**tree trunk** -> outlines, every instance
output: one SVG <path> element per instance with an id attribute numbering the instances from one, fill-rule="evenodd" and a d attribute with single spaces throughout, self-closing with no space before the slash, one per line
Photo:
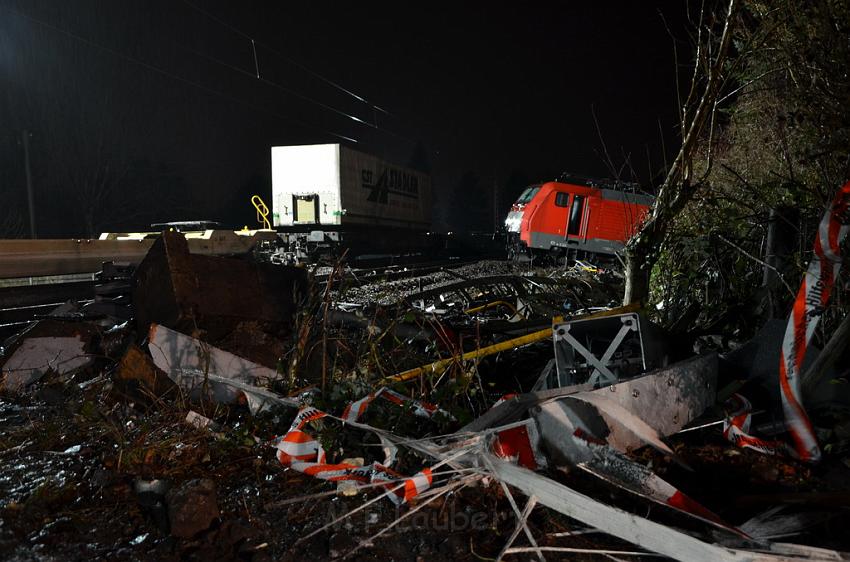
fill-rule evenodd
<path id="1" fill-rule="evenodd" d="M 626 251 L 625 258 L 625 292 L 623 301 L 623 305 L 627 305 L 633 303 L 643 303 L 647 301 L 649 294 L 649 270 L 655 264 L 649 265 L 645 256 L 641 256 L 631 248 Z"/>
<path id="2" fill-rule="evenodd" d="M 625 289 L 623 304 L 627 305 L 635 302 L 644 303 L 648 300 L 651 271 L 658 259 L 666 234 L 678 213 L 682 211 L 693 196 L 700 182 L 691 178 L 693 163 L 699 149 L 705 127 L 713 125 L 713 116 L 725 78 L 723 72 L 732 40 L 732 30 L 740 5 L 738 0 L 729 0 L 728 9 L 714 59 L 706 72 L 705 81 L 700 74 L 701 57 L 698 50 L 694 75 L 687 100 L 699 100 L 691 110 L 687 101 L 682 111 L 682 144 L 659 191 L 654 204 L 639 232 L 630 240 L 626 248 Z M 696 48 L 703 49 L 704 45 L 698 44 Z M 706 168 L 710 169 L 710 158 Z"/>
<path id="3" fill-rule="evenodd" d="M 645 304 L 649 299 L 651 271 L 659 257 L 659 250 L 664 240 L 667 224 L 672 220 L 673 208 L 666 207 L 666 211 L 659 208 L 654 209 L 652 215 L 644 224 L 641 231 L 628 243 L 625 254 L 625 290 L 623 304 L 628 305 L 634 303 Z"/>

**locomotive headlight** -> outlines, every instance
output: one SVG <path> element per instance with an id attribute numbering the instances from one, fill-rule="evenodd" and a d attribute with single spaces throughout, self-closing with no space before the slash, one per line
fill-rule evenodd
<path id="1" fill-rule="evenodd" d="M 519 232 L 522 217 L 522 213 L 515 211 L 511 211 L 506 218 L 504 223 L 505 227 L 508 232 Z"/>

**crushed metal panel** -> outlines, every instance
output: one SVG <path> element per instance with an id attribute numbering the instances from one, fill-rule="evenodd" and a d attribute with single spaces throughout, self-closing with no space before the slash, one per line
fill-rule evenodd
<path id="1" fill-rule="evenodd" d="M 607 447 L 598 447 L 597 452 L 592 461 L 579 464 L 579 468 L 610 484 L 654 502 L 676 510 L 736 535 L 746 537 L 745 533 L 727 523 L 714 513 L 653 472 L 645 466 L 633 461 Z"/>
<path id="2" fill-rule="evenodd" d="M 667 454 L 673 453 L 660 438 L 679 431 L 713 404 L 716 396 L 717 356 L 713 354 L 691 359 L 646 375 L 601 389 L 576 393 L 546 402 L 532 409 L 532 415 L 538 423 L 542 438 L 552 458 L 560 463 L 575 464 L 587 461 L 587 452 L 581 443 L 576 444 L 575 435 L 582 435 L 597 441 L 606 443 L 622 453 L 648 444 Z"/>
<path id="3" fill-rule="evenodd" d="M 72 337 L 33 337 L 23 340 L 11 356 L 4 363 L 2 371 L 4 377 L 3 386 L 5 390 L 12 392 L 19 392 L 42 377 L 48 372 L 52 371 L 62 375 L 91 364 L 94 360 L 85 352 L 85 343 L 78 334 Z"/>
<path id="4" fill-rule="evenodd" d="M 646 371 L 663 366 L 666 361 L 666 349 L 659 329 L 636 312 L 591 319 L 580 319 L 560 323 L 553 326 L 553 336 L 556 364 L 556 378 L 549 381 L 548 386 L 562 386 L 584 382 L 590 382 L 599 386 L 613 383 L 620 379 L 630 377 Z"/>
<path id="5" fill-rule="evenodd" d="M 514 461 L 520 465 L 533 470 L 546 468 L 547 461 L 540 448 L 540 436 L 535 422 L 532 418 L 501 427 L 495 431 L 494 439 L 491 448 L 492 452 L 499 457 Z"/>
<path id="6" fill-rule="evenodd" d="M 498 480 L 518 489 L 529 497 L 534 497 L 538 503 L 601 531 L 651 551 L 685 562 L 700 560 L 709 560 L 713 562 L 751 562 L 834 561 L 849 560 L 846 555 L 833 550 L 783 543 L 770 543 L 757 550 L 746 550 L 709 543 L 679 530 L 605 504 L 542 475 L 498 458 L 491 454 L 483 453 L 481 460 Z"/>
<path id="7" fill-rule="evenodd" d="M 617 450 L 626 452 L 649 444 L 664 453 L 672 455 L 673 451 L 661 440 L 661 436 L 657 430 L 645 422 L 643 418 L 632 410 L 627 409 L 606 396 L 602 396 L 591 393 L 582 393 L 571 397 L 568 401 L 580 401 L 592 406 L 604 421 L 608 430 L 607 443 Z"/>
<path id="8" fill-rule="evenodd" d="M 576 434 L 591 436 L 598 440 L 604 441 L 609 432 L 607 425 L 598 412 L 585 402 L 567 401 L 563 398 L 546 402 L 531 409 L 532 418 L 536 421 L 547 455 L 559 466 L 574 466 L 592 459 L 591 451 L 584 442 L 576 439 Z"/>
<path id="9" fill-rule="evenodd" d="M 539 391 L 512 396 L 496 404 L 481 416 L 475 419 L 460 429 L 457 433 L 476 433 L 495 426 L 513 423 L 525 416 L 530 408 L 542 402 L 555 398 L 593 389 L 589 384 Z"/>
<path id="10" fill-rule="evenodd" d="M 696 357 L 659 369 L 648 374 L 618 383 L 589 393 L 617 403 L 627 410 L 637 415 L 662 436 L 673 435 L 702 414 L 715 403 L 717 388 L 718 356 L 714 353 Z"/>
<path id="11" fill-rule="evenodd" d="M 667 455 L 674 455 L 673 451 L 661 440 L 657 432 L 635 415 L 628 413 L 621 407 L 612 402 L 599 404 L 580 399 L 581 393 L 573 396 L 546 402 L 531 410 L 532 416 L 538 423 L 542 440 L 550 457 L 561 465 L 575 465 L 590 460 L 590 451 L 586 445 L 587 441 L 609 445 L 619 451 L 623 452 L 649 444 Z M 608 406 L 610 410 L 605 410 L 603 406 Z M 610 411 L 617 412 L 613 416 Z"/>

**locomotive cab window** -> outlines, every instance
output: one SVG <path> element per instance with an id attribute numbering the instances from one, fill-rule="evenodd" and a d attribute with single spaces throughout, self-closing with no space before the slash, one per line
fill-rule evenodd
<path id="1" fill-rule="evenodd" d="M 555 205 L 559 207 L 569 207 L 569 193 L 563 192 L 557 192 L 555 200 Z"/>
<path id="2" fill-rule="evenodd" d="M 540 186 L 533 186 L 527 188 L 520 196 L 516 203 L 519 204 L 526 204 L 530 202 L 534 197 L 540 189 Z"/>
<path id="3" fill-rule="evenodd" d="M 572 208 L 571 206 L 567 232 L 568 235 L 578 235 L 580 232 L 581 221 L 583 212 L 584 196 L 580 195 L 575 195 L 573 201 Z"/>

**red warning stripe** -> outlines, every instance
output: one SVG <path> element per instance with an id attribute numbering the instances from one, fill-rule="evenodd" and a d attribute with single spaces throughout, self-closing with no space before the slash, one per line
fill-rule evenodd
<path id="1" fill-rule="evenodd" d="M 841 266 L 840 246 L 850 229 L 850 181 L 840 189 L 819 225 L 814 247 L 814 254 L 796 297 L 783 340 L 779 369 L 779 385 L 786 426 L 793 442 L 795 455 L 803 460 L 815 462 L 820 459 L 821 453 L 813 427 L 801 402 L 801 383 L 802 367 L 809 343 L 830 296 Z"/>
<path id="2" fill-rule="evenodd" d="M 346 463 L 330 464 L 326 462 L 326 455 L 319 442 L 302 428 L 311 422 L 326 417 L 334 417 L 313 407 L 304 407 L 295 417 L 287 434 L 273 442 L 277 449 L 277 457 L 280 463 L 304 474 L 327 481 L 341 481 L 345 480 L 363 483 L 377 483 L 392 491 L 388 496 L 395 504 L 403 504 L 430 487 L 432 480 L 431 470 L 427 468 L 413 476 L 406 477 L 376 462 L 365 466 L 354 465 Z M 400 405 L 410 401 L 414 406 L 414 413 L 428 417 L 440 409 L 435 406 L 413 400 L 386 388 L 383 388 L 348 405 L 345 409 L 341 418 L 334 418 L 347 423 L 355 423 L 377 397 L 385 393 L 385 398 Z M 404 486 L 396 490 L 391 490 L 402 482 Z"/>

